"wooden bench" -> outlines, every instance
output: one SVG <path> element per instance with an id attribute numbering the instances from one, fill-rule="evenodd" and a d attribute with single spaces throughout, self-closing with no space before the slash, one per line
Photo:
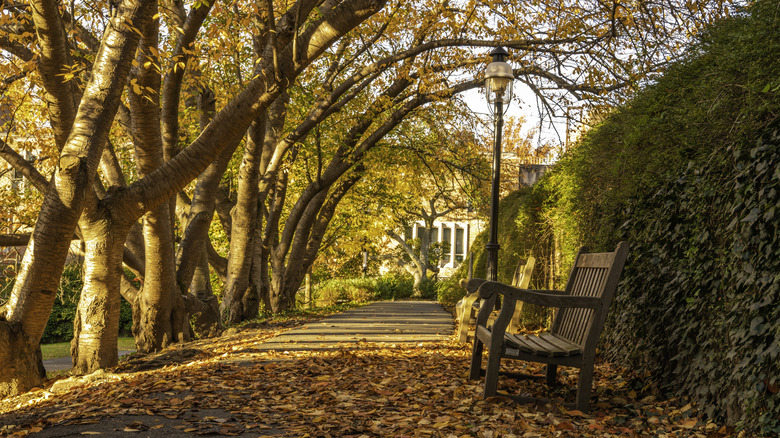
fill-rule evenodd
<path id="1" fill-rule="evenodd" d="M 472 292 L 461 300 L 456 305 L 456 313 L 458 321 L 458 341 L 464 343 L 468 341 L 469 335 L 473 336 L 473 331 L 470 331 L 471 324 L 476 321 L 476 317 L 479 306 L 478 300 L 480 295 L 474 291 L 470 291 Z M 512 285 L 519 288 L 524 289 L 528 287 L 535 264 L 535 258 L 531 256 L 526 260 L 520 260 L 514 273 Z M 516 332 L 519 326 L 520 315 L 522 310 L 522 305 L 517 305 L 514 315 L 507 330 L 509 332 Z M 461 280 L 461 285 L 466 287 L 467 281 Z"/>
<path id="2" fill-rule="evenodd" d="M 484 398 L 496 395 L 501 358 L 523 360 L 547 364 L 546 377 L 548 385 L 556 384 L 557 365 L 580 368 L 575 408 L 583 412 L 588 412 L 594 367 L 596 346 L 628 254 L 628 243 L 620 242 L 614 252 L 604 253 L 588 253 L 584 247 L 579 251 L 564 291 L 545 291 L 521 289 L 500 283 L 474 279 L 467 282 L 467 290 L 477 292 L 483 301 L 477 319 L 470 371 L 470 379 L 478 379 L 484 373 L 481 368 L 483 347 L 487 345 L 488 353 L 484 391 Z M 518 300 L 525 302 L 558 309 L 549 332 L 537 335 L 513 334 L 506 332 Z M 486 323 L 500 293 L 503 297 L 502 308 L 492 327 Z M 542 399 L 502 394 L 521 402 L 534 402 Z M 544 377 L 502 373 L 522 378 L 540 378 Z"/>

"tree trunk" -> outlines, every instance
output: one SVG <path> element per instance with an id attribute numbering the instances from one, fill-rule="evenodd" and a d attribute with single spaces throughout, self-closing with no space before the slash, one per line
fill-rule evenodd
<path id="1" fill-rule="evenodd" d="M 176 284 L 173 237 L 170 227 L 170 210 L 168 204 L 162 204 L 154 210 L 146 214 L 144 220 L 144 233 L 146 244 L 146 274 L 143 287 L 133 310 L 134 314 L 133 332 L 138 351 L 144 353 L 159 351 L 172 343 L 185 342 L 191 339 L 188 313 L 179 289 Z"/>
<path id="2" fill-rule="evenodd" d="M 0 357 L 0 397 L 13 396 L 26 391 L 36 386 L 40 386 L 45 376 L 45 371 L 42 364 L 41 352 L 38 340 L 30 338 L 23 333 L 18 325 L 10 324 L 5 321 L 0 320 L 0 351 L 4 352 Z"/>
<path id="3" fill-rule="evenodd" d="M 74 320 L 74 337 L 71 343 L 71 354 L 73 362 L 73 372 L 77 374 L 90 373 L 100 369 L 117 365 L 117 342 L 120 307 L 121 265 L 127 226 L 124 231 L 112 224 L 110 218 L 104 217 L 86 224 L 86 220 L 81 220 L 85 243 L 84 284 Z"/>
<path id="4" fill-rule="evenodd" d="M 256 239 L 259 220 L 258 205 L 263 202 L 268 192 L 261 194 L 259 189 L 262 155 L 270 155 L 264 151 L 273 151 L 281 135 L 286 115 L 285 106 L 288 100 L 285 92 L 268 109 L 267 114 L 256 120 L 250 128 L 247 143 L 239 173 L 239 182 L 236 206 L 233 208 L 228 271 L 228 279 L 223 297 L 223 307 L 227 322 L 234 323 L 247 319 L 250 314 L 257 315 L 258 309 L 245 306 L 256 306 L 260 304 L 250 287 L 250 273 L 257 243 Z"/>
<path id="5" fill-rule="evenodd" d="M 203 251 L 201 256 L 201 260 L 196 268 L 190 288 L 191 293 L 184 295 L 185 299 L 192 323 L 192 328 L 195 335 L 201 338 L 216 336 L 221 331 L 222 327 L 219 309 L 219 303 L 217 298 L 214 294 L 211 285 L 207 252 Z"/>
<path id="6" fill-rule="evenodd" d="M 307 272 L 304 283 L 305 293 L 305 300 L 306 308 L 310 309 L 314 307 L 313 302 L 313 293 L 312 274 L 312 270 L 310 266 Z"/>
<path id="7" fill-rule="evenodd" d="M 266 244 L 265 235 L 258 229 L 258 244 L 255 249 L 257 255 L 253 261 L 253 265 L 250 277 L 252 284 L 252 288 L 266 312 L 271 311 L 270 293 L 269 246 Z"/>
<path id="8" fill-rule="evenodd" d="M 258 218 L 258 223 L 255 228 L 253 240 L 254 244 L 249 250 L 252 252 L 251 263 L 248 279 L 248 286 L 242 298 L 242 303 L 244 311 L 244 319 L 248 320 L 259 317 L 260 304 L 262 303 L 263 286 L 258 286 L 258 279 L 262 278 L 262 271 L 260 268 L 262 253 L 262 245 L 261 244 L 263 235 L 261 224 L 261 218 Z"/>
<path id="9" fill-rule="evenodd" d="M 7 348 L 0 349 L 0 363 L 17 364 L 16 356 L 38 350 L 38 346 L 52 307 L 72 236 L 88 196 L 92 194 L 92 184 L 119 101 L 139 36 L 128 27 L 118 25 L 120 19 L 142 25 L 151 11 L 143 1 L 127 1 L 122 3 L 118 16 L 111 19 L 112 24 L 106 28 L 103 40 L 112 44 L 103 44 L 95 59 L 90 81 L 85 88 L 73 127 L 60 155 L 54 175 L 47 191 L 33 232 L 33 236 L 24 257 L 23 266 L 9 300 L 0 312 L 0 326 L 10 325 L 1 329 Z M 42 376 L 37 372 L 15 366 L 0 369 L 0 396 L 27 390 L 42 383 Z M 40 369 L 40 365 L 30 369 Z"/>

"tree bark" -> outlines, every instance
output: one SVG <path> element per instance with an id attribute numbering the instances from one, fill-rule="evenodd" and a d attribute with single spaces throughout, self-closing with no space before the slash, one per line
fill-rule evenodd
<path id="1" fill-rule="evenodd" d="M 174 248 L 170 225 L 170 212 L 168 204 L 162 204 L 144 217 L 144 235 L 147 249 L 146 256 L 146 274 L 143 287 L 133 309 L 134 315 L 133 333 L 138 351 L 144 353 L 159 351 L 172 343 L 185 342 L 191 339 L 188 314 L 185 304 L 175 280 Z"/>
<path id="2" fill-rule="evenodd" d="M 74 337 L 71 343 L 71 352 L 74 374 L 82 374 L 117 365 L 117 340 L 119 324 L 120 292 L 122 272 L 121 267 L 125 238 L 127 234 L 128 226 L 117 226 L 107 214 L 105 209 L 99 208 L 100 216 L 84 218 L 80 221 L 85 244 L 84 281 L 74 321 Z"/>
<path id="3" fill-rule="evenodd" d="M 259 300 L 253 297 L 254 293 L 250 287 L 250 273 L 255 254 L 255 247 L 259 242 L 255 241 L 259 221 L 258 206 L 260 199 L 259 185 L 261 166 L 261 157 L 264 150 L 272 150 L 276 145 L 281 135 L 285 119 L 286 94 L 282 94 L 269 108 L 266 120 L 257 120 L 250 129 L 248 139 L 239 173 L 239 181 L 236 206 L 233 208 L 230 244 L 230 256 L 228 262 L 228 277 L 224 288 L 222 309 L 228 323 L 236 323 L 246 319 L 251 315 L 257 315 L 257 308 L 247 308 L 245 304 L 253 306 L 259 305 Z"/>
<path id="4" fill-rule="evenodd" d="M 26 391 L 34 386 L 39 385 L 45 377 L 45 371 L 43 367 L 39 340 L 32 339 L 23 332 L 18 324 L 9 324 L 4 321 L 0 320 L 0 351 L 7 353 L 0 355 L 0 377 L 0 396 L 5 397 L 13 396 Z"/>

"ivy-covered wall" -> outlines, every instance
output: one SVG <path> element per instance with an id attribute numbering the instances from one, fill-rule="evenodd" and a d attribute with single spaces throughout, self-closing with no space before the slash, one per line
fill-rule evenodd
<path id="1" fill-rule="evenodd" d="M 602 339 L 603 356 L 650 379 L 668 393 L 691 397 L 710 417 L 734 424 L 754 435 L 778 436 L 780 429 L 780 244 L 777 230 L 780 193 L 780 2 L 756 1 L 750 9 L 711 28 L 690 51 L 686 60 L 671 67 L 663 77 L 588 133 L 545 182 L 551 193 L 545 205 L 556 232 L 564 235 L 566 257 L 580 242 L 601 251 L 612 249 L 619 239 L 631 242 L 631 254 Z"/>
<path id="2" fill-rule="evenodd" d="M 537 286 L 561 287 L 579 245 L 598 251 L 612 250 L 620 239 L 631 243 L 629 259 L 601 341 L 603 356 L 647 379 L 669 395 L 688 396 L 713 419 L 734 424 L 751 436 L 780 436 L 780 239 L 778 235 L 780 193 L 780 1 L 758 0 L 745 10 L 709 29 L 687 55 L 622 108 L 616 110 L 588 132 L 533 189 L 510 196 L 502 205 L 500 262 L 533 251 L 541 266 L 553 266 L 553 280 Z M 504 266 L 499 270 L 505 282 L 512 266 Z M 479 257 L 475 267 L 485 263 Z"/>
<path id="3" fill-rule="evenodd" d="M 780 433 L 780 299 L 780 239 L 777 208 L 780 203 L 780 124 L 775 124 L 754 144 L 736 146 L 713 154 L 706 167 L 691 167 L 653 192 L 635 199 L 625 212 L 626 221 L 620 230 L 632 245 L 632 258 L 625 271 L 620 293 L 616 297 L 604 339 L 605 357 L 617 363 L 624 363 L 651 376 L 665 391 L 691 396 L 709 416 L 741 425 L 751 431 L 772 434 Z"/>

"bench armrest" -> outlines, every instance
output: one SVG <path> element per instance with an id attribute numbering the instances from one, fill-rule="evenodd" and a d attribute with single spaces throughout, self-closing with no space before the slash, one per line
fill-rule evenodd
<path id="1" fill-rule="evenodd" d="M 520 289 L 499 282 L 485 281 L 480 284 L 478 291 L 481 298 L 486 299 L 497 293 L 513 299 L 545 307 L 566 308 L 582 308 L 597 309 L 602 306 L 602 300 L 596 297 L 576 296 L 568 295 L 561 291 Z"/>
<path id="2" fill-rule="evenodd" d="M 480 279 L 474 279 L 468 280 L 463 278 L 460 282 L 460 286 L 464 288 L 467 292 L 467 294 L 472 294 L 476 292 L 482 284 L 488 280 Z"/>

